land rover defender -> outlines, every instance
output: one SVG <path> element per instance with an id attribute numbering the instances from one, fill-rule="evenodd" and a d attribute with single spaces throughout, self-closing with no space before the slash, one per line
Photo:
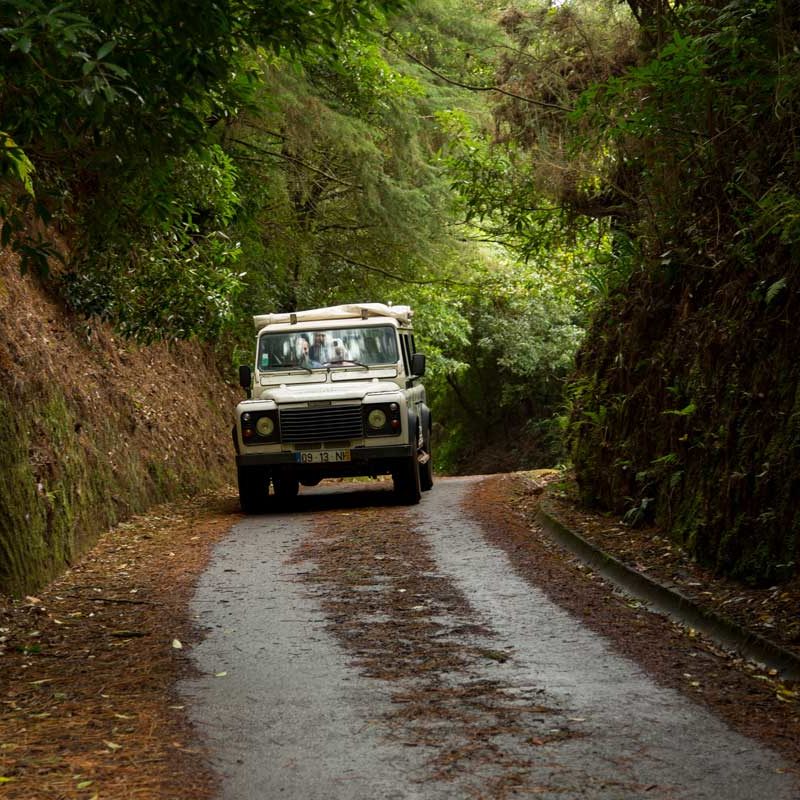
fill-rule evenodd
<path id="1" fill-rule="evenodd" d="M 253 317 L 257 333 L 255 367 L 240 366 L 238 378 L 248 397 L 236 407 L 233 433 L 241 510 L 253 514 L 266 508 L 271 483 L 274 497 L 285 501 L 297 495 L 300 485 L 312 486 L 329 477 L 391 475 L 397 497 L 405 504 L 418 504 L 422 492 L 433 486 L 431 454 L 431 417 L 421 379 L 425 372 L 425 356 L 415 351 L 410 307 L 364 303 Z"/>

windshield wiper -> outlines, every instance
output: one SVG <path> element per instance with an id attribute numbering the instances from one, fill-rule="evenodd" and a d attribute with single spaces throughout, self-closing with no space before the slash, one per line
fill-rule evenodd
<path id="1" fill-rule="evenodd" d="M 282 366 L 285 368 L 293 369 L 297 369 L 295 368 L 306 370 L 309 374 L 313 374 L 313 370 L 309 367 L 305 365 L 297 363 L 288 363 Z"/>
<path id="2" fill-rule="evenodd" d="M 337 365 L 338 366 L 346 364 L 350 364 L 362 367 L 366 369 L 370 369 L 369 365 L 365 364 L 360 361 L 352 359 L 338 359 L 340 360 L 329 361 L 324 363 L 323 366 Z"/>

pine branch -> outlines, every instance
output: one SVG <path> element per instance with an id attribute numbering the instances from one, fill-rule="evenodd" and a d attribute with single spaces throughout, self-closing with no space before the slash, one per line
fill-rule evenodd
<path id="1" fill-rule="evenodd" d="M 338 183 L 353 189 L 363 190 L 363 186 L 346 181 L 312 165 L 296 157 L 280 152 L 273 151 L 233 137 L 230 141 L 253 151 L 272 157 L 288 161 L 324 177 L 331 181 Z"/>
<path id="2" fill-rule="evenodd" d="M 470 91 L 481 92 L 495 92 L 532 105 L 562 111 L 567 113 L 571 113 L 573 109 L 560 105 L 538 100 L 513 93 L 498 86 L 482 86 L 467 84 L 448 77 L 443 74 L 421 60 L 409 52 L 401 49 L 403 55 L 448 84 L 454 85 Z M 390 41 L 399 46 L 393 36 L 389 35 L 388 37 Z"/>
<path id="3" fill-rule="evenodd" d="M 358 261 L 338 252 L 330 250 L 323 250 L 323 254 L 337 258 L 353 266 L 382 275 L 390 279 L 410 284 L 426 286 L 432 285 L 453 286 L 459 286 L 473 288 L 485 288 L 485 283 L 480 284 L 468 282 L 457 281 L 450 279 L 434 279 L 424 280 L 414 279 L 407 276 L 396 274 L 385 269 Z"/>

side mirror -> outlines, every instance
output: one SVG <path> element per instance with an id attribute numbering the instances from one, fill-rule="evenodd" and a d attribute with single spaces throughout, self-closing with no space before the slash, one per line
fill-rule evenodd
<path id="1" fill-rule="evenodd" d="M 248 400 L 251 396 L 252 374 L 250 365 L 239 365 L 239 382 L 241 387 L 246 391 Z"/>
<path id="2" fill-rule="evenodd" d="M 411 362 L 411 368 L 412 376 L 417 377 L 423 377 L 426 371 L 426 356 L 421 353 L 414 353 Z"/>

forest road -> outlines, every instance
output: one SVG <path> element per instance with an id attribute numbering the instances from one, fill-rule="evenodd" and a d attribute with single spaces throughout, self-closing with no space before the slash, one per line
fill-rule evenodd
<path id="1" fill-rule="evenodd" d="M 660 685 L 515 573 L 503 552 L 486 543 L 479 523 L 462 505 L 480 477 L 440 479 L 417 507 L 396 506 L 388 484 L 335 484 L 302 490 L 294 508 L 242 520 L 216 548 L 210 566 L 200 579 L 192 606 L 204 638 L 192 651 L 198 673 L 179 688 L 220 780 L 221 800 L 305 800 L 503 797 L 584 798 L 788 799 L 800 796 L 789 764 L 756 742 L 742 737 L 684 695 Z"/>

